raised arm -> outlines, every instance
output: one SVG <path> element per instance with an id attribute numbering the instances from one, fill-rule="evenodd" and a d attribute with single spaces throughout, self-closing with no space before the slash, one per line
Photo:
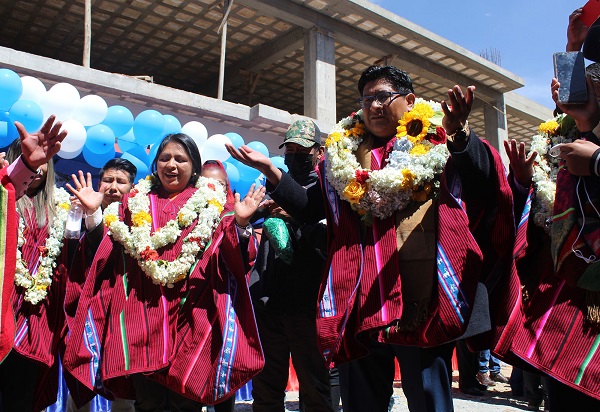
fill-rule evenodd
<path id="1" fill-rule="evenodd" d="M 30 134 L 20 122 L 14 122 L 20 137 L 22 152 L 22 158 L 31 169 L 35 170 L 47 162 L 56 154 L 60 151 L 61 143 L 67 135 L 67 130 L 61 131 L 62 123 L 59 121 L 54 124 L 55 116 L 51 115 L 46 121 L 42 127 L 38 132 Z"/>

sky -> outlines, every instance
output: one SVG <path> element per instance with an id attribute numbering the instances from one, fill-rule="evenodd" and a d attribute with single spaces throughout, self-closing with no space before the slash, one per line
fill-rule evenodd
<path id="1" fill-rule="evenodd" d="M 370 0 L 374 3 L 420 26 L 461 46 L 478 55 L 484 50 L 499 52 L 501 60 L 500 66 L 523 79 L 526 86 L 514 91 L 549 108 L 556 107 L 550 96 L 550 82 L 554 75 L 552 57 L 554 52 L 565 51 L 567 29 L 569 16 L 573 10 L 583 6 L 587 0 L 461 0 L 457 1 L 429 0 L 412 1 L 394 0 Z"/>

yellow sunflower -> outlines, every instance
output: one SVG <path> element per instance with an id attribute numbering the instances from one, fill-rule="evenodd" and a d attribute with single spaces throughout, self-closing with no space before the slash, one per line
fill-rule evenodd
<path id="1" fill-rule="evenodd" d="M 414 143 L 421 141 L 426 136 L 431 125 L 430 117 L 431 119 L 435 113 L 432 107 L 426 103 L 417 103 L 411 111 L 405 112 L 399 122 L 396 137 L 401 138 L 407 136 L 410 141 Z"/>

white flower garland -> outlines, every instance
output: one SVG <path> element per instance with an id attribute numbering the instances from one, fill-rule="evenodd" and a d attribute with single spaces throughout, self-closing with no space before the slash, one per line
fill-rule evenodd
<path id="1" fill-rule="evenodd" d="M 533 136 L 530 148 L 530 153 L 534 151 L 538 152 L 538 157 L 534 165 L 534 171 L 532 179 L 534 187 L 534 196 L 532 200 L 531 214 L 535 225 L 544 228 L 549 234 L 551 226 L 556 190 L 556 181 L 560 162 L 560 158 L 555 158 L 549 155 L 550 148 L 558 144 L 572 142 L 576 131 L 574 123 L 567 125 L 565 121 L 565 115 L 563 114 L 541 124 L 537 134 Z"/>
<path id="2" fill-rule="evenodd" d="M 327 178 L 342 199 L 348 200 L 359 214 L 384 219 L 405 208 L 414 200 L 421 200 L 415 194 L 424 192 L 428 195 L 439 187 L 439 179 L 450 153 L 445 144 L 435 144 L 424 138 L 398 134 L 393 149 L 388 158 L 388 163 L 382 169 L 373 171 L 363 169 L 356 158 L 355 153 L 363 139 L 364 129 L 363 114 L 361 110 L 354 114 L 345 118 L 335 125 L 326 142 L 327 167 Z M 442 112 L 440 103 L 419 99 L 415 101 L 413 117 L 424 108 L 426 112 L 434 115 L 426 120 L 428 128 L 425 132 L 429 135 L 436 133 L 435 126 L 441 124 Z"/>
<path id="3" fill-rule="evenodd" d="M 176 219 L 171 220 L 151 235 L 152 219 L 150 212 L 150 202 L 148 194 L 157 182 L 153 176 L 149 176 L 134 187 L 133 194 L 128 201 L 128 207 L 131 213 L 132 227 L 127 226 L 119 217 L 119 203 L 115 202 L 107 207 L 104 212 L 104 221 L 112 238 L 122 244 L 127 254 L 136 259 L 141 269 L 152 279 L 154 283 L 173 288 L 174 283 L 186 278 L 192 265 L 196 260 L 196 256 L 207 244 L 211 238 L 214 230 L 220 221 L 220 215 L 226 200 L 224 191 L 216 180 L 208 178 L 200 177 L 196 184 L 197 190 L 180 210 Z M 155 250 L 175 242 L 181 235 L 182 229 L 190 226 L 197 220 L 195 228 L 183 239 L 182 251 L 173 262 L 158 259 L 158 254 Z"/>
<path id="4" fill-rule="evenodd" d="M 25 289 L 24 300 L 34 305 L 38 303 L 46 297 L 50 286 L 52 282 L 53 270 L 56 266 L 56 259 L 62 250 L 65 225 L 70 205 L 69 194 L 62 188 L 55 188 L 54 194 L 55 214 L 52 225 L 48 229 L 48 237 L 46 240 L 43 254 L 41 251 L 40 262 L 34 276 L 30 273 L 27 262 L 22 259 L 22 247 L 25 243 L 24 231 L 26 230 L 25 219 L 21 216 L 19 220 L 19 227 L 15 279 L 15 284 Z"/>

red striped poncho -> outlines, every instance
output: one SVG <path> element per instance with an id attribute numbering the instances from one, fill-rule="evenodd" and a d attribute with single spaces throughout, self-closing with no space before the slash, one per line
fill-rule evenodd
<path id="1" fill-rule="evenodd" d="M 39 374 L 37 385 L 35 405 L 36 410 L 42 410 L 56 401 L 58 386 L 58 353 L 63 341 L 65 330 L 65 318 L 63 306 L 69 261 L 68 243 L 65 241 L 60 254 L 57 258 L 51 285 L 48 290 L 48 294 L 42 301 L 34 305 L 24 300 L 23 288 L 16 286 L 13 291 L 12 302 L 15 315 L 15 325 L 14 350 L 21 355 L 35 361 L 41 365 L 42 369 Z M 40 248 L 45 245 L 48 235 L 48 224 L 38 228 L 35 212 L 31 210 L 24 214 L 25 228 L 24 234 L 25 243 L 22 247 L 22 258 L 26 263 L 31 274 L 35 275 L 39 266 L 41 257 Z"/>
<path id="2" fill-rule="evenodd" d="M 511 319 L 520 314 L 520 290 L 516 274 L 512 270 L 512 248 L 514 237 L 514 222 L 512 212 L 512 196 L 499 153 L 484 141 L 492 166 L 490 184 L 497 188 L 494 206 L 466 204 L 461 197 L 460 180 L 449 161 L 442 176 L 437 211 L 437 279 L 428 311 L 429 317 L 413 332 L 403 332 L 391 327 L 403 314 L 402 284 L 399 269 L 394 215 L 384 220 L 374 219 L 373 225 L 366 228 L 366 244 L 362 247 L 360 216 L 350 208 L 349 203 L 340 199 L 325 178 L 324 164 L 320 166 L 326 207 L 330 243 L 328 261 L 329 269 L 322 285 L 317 323 L 321 347 L 329 363 L 343 362 L 365 355 L 365 350 L 360 341 L 370 336 L 383 342 L 407 345 L 435 346 L 457 339 L 464 334 L 472 314 L 475 293 L 478 282 L 484 282 L 488 288 L 490 301 L 491 332 L 478 336 L 481 341 L 472 343 L 482 348 L 506 349 L 512 329 L 504 329 Z M 483 239 L 476 238 L 474 232 L 493 208 L 493 222 Z M 484 257 L 479 244 L 481 240 L 490 245 L 490 252 Z M 377 165 L 381 161 L 372 161 L 371 166 Z"/>
<path id="3" fill-rule="evenodd" d="M 14 279 L 16 263 L 18 220 L 16 209 L 16 199 L 15 190 L 11 181 L 7 174 L 7 169 L 3 168 L 0 172 L 0 272 L 0 291 L 1 295 L 0 310 L 0 362 L 5 359 L 12 348 L 14 343 L 14 315 L 11 302 L 11 298 L 14 287 Z"/>
<path id="4" fill-rule="evenodd" d="M 68 372 L 89 389 L 124 398 L 133 398 L 134 394 L 125 390 L 124 379 L 134 373 L 154 374 L 153 377 L 189 397 L 209 404 L 230 395 L 252 378 L 262 367 L 264 361 L 245 277 L 246 273 L 233 216 L 226 213 L 213 234 L 212 241 L 193 267 L 188 280 L 177 282 L 172 289 L 156 285 L 139 267 L 136 261 L 125 254 L 123 247 L 109 236 L 104 237 L 95 256 L 83 289 L 65 352 L 64 366 Z M 150 192 L 150 210 L 154 230 L 174 218 L 196 189 L 189 187 L 172 200 L 161 190 Z M 158 250 L 160 260 L 174 260 L 181 251 L 182 239 L 193 229 L 193 225 L 183 230 L 180 238 L 173 244 Z M 125 222 L 131 224 L 127 194 L 120 209 Z M 214 392 L 214 385 L 221 385 L 222 391 Z M 226 376 L 221 380 L 222 370 Z"/>
<path id="5" fill-rule="evenodd" d="M 577 283 L 589 265 L 574 255 L 571 247 L 580 248 L 587 257 L 593 252 L 581 239 L 575 243 L 579 229 L 575 216 L 577 208 L 574 197 L 574 178 L 562 168 L 558 174 L 556 199 L 554 207 L 553 224 L 570 229 L 560 231 L 560 247 L 555 249 L 557 265 L 553 258 L 551 245 L 556 244 L 544 230 L 529 222 L 531 199 L 530 193 L 519 225 L 515 253 L 520 277 L 530 297 L 525 307 L 525 321 L 513 342 L 512 349 L 515 354 L 538 369 L 558 380 L 596 399 L 600 399 L 600 325 L 590 322 L 586 317 L 587 307 L 586 290 Z M 571 199 L 564 203 L 565 195 Z"/>

